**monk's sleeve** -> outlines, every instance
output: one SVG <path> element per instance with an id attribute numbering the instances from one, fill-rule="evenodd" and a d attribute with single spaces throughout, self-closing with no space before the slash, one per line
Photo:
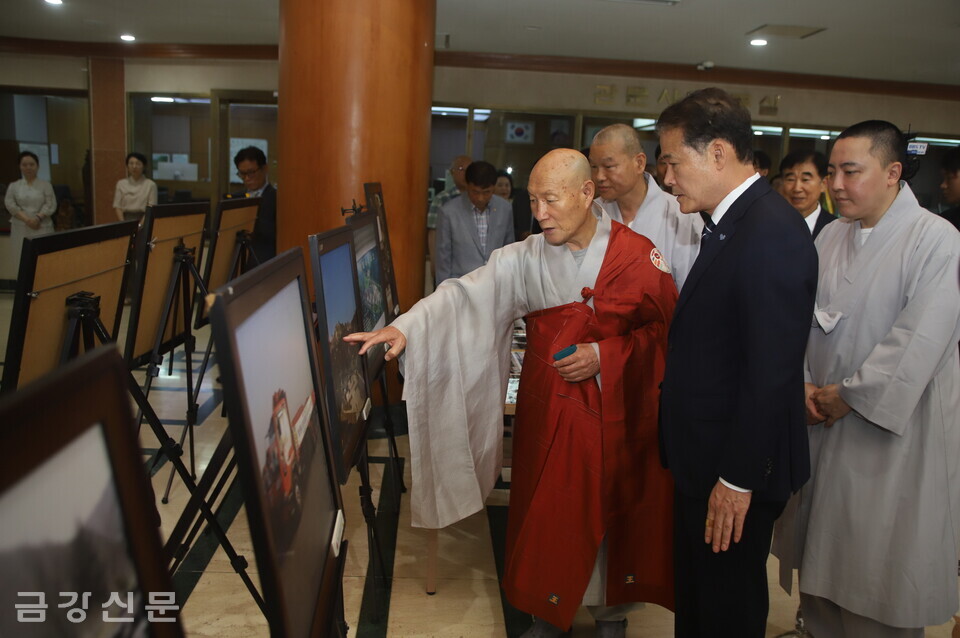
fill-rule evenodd
<path id="1" fill-rule="evenodd" d="M 874 348 L 856 372 L 842 381 L 840 395 L 846 403 L 867 420 L 895 434 L 902 435 L 930 382 L 951 356 L 956 357 L 960 310 L 960 240 L 954 232 L 936 239 L 936 245 L 922 259 L 918 274 L 905 297 L 905 303 L 892 328 Z"/>
<path id="2" fill-rule="evenodd" d="M 407 407 L 412 474 L 411 509 L 413 527 L 444 528 L 482 509 L 500 471 L 504 397 L 509 369 L 511 326 L 521 308 L 517 306 L 522 290 L 521 265 L 524 261 L 519 247 L 496 250 L 487 265 L 464 277 L 447 281 L 392 323 L 408 340 L 403 362 L 404 384 L 403 397 Z"/>

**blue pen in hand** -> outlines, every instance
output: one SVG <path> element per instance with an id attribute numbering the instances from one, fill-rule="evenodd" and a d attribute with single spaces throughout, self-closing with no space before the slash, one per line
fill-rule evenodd
<path id="1" fill-rule="evenodd" d="M 558 361 L 572 354 L 576 351 L 577 347 L 576 345 L 571 345 L 557 352 L 553 356 L 554 360 Z"/>

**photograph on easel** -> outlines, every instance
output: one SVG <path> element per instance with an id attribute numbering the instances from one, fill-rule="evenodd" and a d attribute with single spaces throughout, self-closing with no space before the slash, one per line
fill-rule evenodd
<path id="1" fill-rule="evenodd" d="M 369 332 L 386 327 L 387 303 L 385 292 L 390 287 L 384 285 L 381 253 L 377 235 L 377 216 L 368 212 L 363 212 L 348 217 L 348 224 L 353 230 L 357 273 L 361 304 L 363 330 Z M 372 387 L 383 367 L 387 348 L 384 343 L 370 349 L 366 356 L 368 386 Z"/>
<path id="2" fill-rule="evenodd" d="M 115 348 L 98 348 L 0 402 L 0 446 L 17 452 L 0 465 L 0 595 L 0 605 L 8 611 L 0 615 L 0 636 L 44 636 L 134 636 L 181 637 L 179 605 L 163 561 L 153 496 L 142 468 L 125 383 L 126 368 Z"/>
<path id="3" fill-rule="evenodd" d="M 318 399 L 317 369 L 312 322 L 308 310 L 302 250 L 292 249 L 217 290 L 209 318 L 218 353 L 227 411 L 245 494 L 246 507 L 272 636 L 325 636 L 331 624 L 339 590 L 336 574 L 343 522 L 342 503 L 332 460 L 329 431 L 323 427 Z"/>
<path id="4" fill-rule="evenodd" d="M 345 335 L 364 330 L 351 227 L 342 227 L 309 237 L 318 321 L 318 347 L 322 369 L 322 381 L 327 394 L 328 415 L 335 445 L 339 444 L 338 471 L 341 483 L 345 483 L 352 467 L 356 464 L 361 447 L 365 441 L 367 421 L 371 406 L 363 357 L 359 356 L 357 347 L 342 340 Z"/>
<path id="5" fill-rule="evenodd" d="M 385 207 L 384 206 L 382 188 L 380 182 L 364 183 L 365 196 L 368 210 L 376 216 L 378 241 L 380 245 L 380 253 L 386 303 L 386 321 L 389 325 L 400 313 L 399 299 L 390 243 Z"/>
<path id="6" fill-rule="evenodd" d="M 80 305 L 95 305 L 96 313 L 113 339 L 117 339 L 123 306 L 123 290 L 130 271 L 131 249 L 137 229 L 137 222 L 118 222 L 94 227 L 65 231 L 26 239 L 21 254 L 19 275 L 13 304 L 0 392 L 12 391 L 56 369 L 62 363 L 64 344 L 79 335 L 69 333 L 81 329 L 77 323 L 71 323 L 72 310 L 81 311 Z M 77 350 L 85 349 L 82 339 Z"/>
<path id="7" fill-rule="evenodd" d="M 149 363 L 153 353 L 163 355 L 184 343 L 189 331 L 195 281 L 185 276 L 171 281 L 171 275 L 180 272 L 186 273 L 186 263 L 191 262 L 195 269 L 202 261 L 203 237 L 209 211 L 209 203 L 185 203 L 181 204 L 165 204 L 148 207 L 136 244 L 135 257 L 136 267 L 132 289 L 128 331 L 124 348 L 124 356 L 131 368 Z M 166 299 L 172 288 L 172 298 Z M 185 281 L 188 289 L 183 289 Z"/>

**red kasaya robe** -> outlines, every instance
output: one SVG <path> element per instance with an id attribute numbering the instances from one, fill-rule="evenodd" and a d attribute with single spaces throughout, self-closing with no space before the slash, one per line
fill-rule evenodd
<path id="1" fill-rule="evenodd" d="M 652 242 L 615 222 L 595 287 L 583 290 L 584 300 L 593 299 L 594 308 L 581 301 L 527 314 L 527 345 L 521 377 L 513 441 L 513 462 L 503 587 L 511 604 L 564 629 L 570 626 L 588 585 L 602 539 L 607 538 L 606 605 L 645 601 L 673 609 L 672 525 L 673 484 L 659 460 L 657 429 L 659 385 L 663 375 L 669 322 L 677 297 L 676 288 Z M 571 344 L 599 343 L 602 392 L 594 377 L 576 384 L 564 381 L 554 367 L 553 354 Z"/>

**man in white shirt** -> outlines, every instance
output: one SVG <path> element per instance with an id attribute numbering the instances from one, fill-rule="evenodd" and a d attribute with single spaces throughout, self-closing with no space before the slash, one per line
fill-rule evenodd
<path id="1" fill-rule="evenodd" d="M 665 375 L 661 387 L 660 430 L 661 454 L 675 481 L 674 557 L 676 590 L 675 638 L 714 636 L 764 638 L 769 604 L 766 565 L 774 523 L 788 499 L 809 477 L 809 459 L 803 391 L 803 358 L 813 310 L 817 276 L 816 252 L 802 219 L 752 166 L 752 132 L 749 112 L 731 95 L 712 87 L 695 92 L 664 110 L 656 124 L 667 165 L 666 184 L 672 187 L 683 213 L 700 215 L 706 220 L 700 251 L 677 301 L 670 330 Z"/>
<path id="2" fill-rule="evenodd" d="M 837 218 L 821 208 L 820 197 L 826 191 L 827 159 L 822 153 L 815 151 L 794 151 L 785 156 L 780 165 L 780 172 L 783 182 L 781 192 L 791 205 L 803 216 L 814 240 L 826 225 Z"/>

